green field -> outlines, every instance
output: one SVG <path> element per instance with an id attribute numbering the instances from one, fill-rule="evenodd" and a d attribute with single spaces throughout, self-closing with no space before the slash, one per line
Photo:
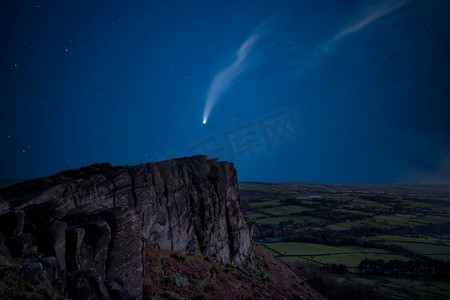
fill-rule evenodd
<path id="1" fill-rule="evenodd" d="M 360 247 L 356 246 L 343 246 L 337 247 L 318 244 L 313 243 L 291 242 L 293 243 L 270 243 L 262 244 L 265 248 L 269 248 L 283 255 L 311 255 L 334 254 L 357 253 L 370 253 L 385 254 L 390 252 L 381 249 Z"/>
<path id="2" fill-rule="evenodd" d="M 260 219 L 262 218 L 266 218 L 267 216 L 267 215 L 260 213 L 249 213 L 251 214 L 247 214 L 246 217 L 247 217 L 251 220 Z"/>
<path id="3" fill-rule="evenodd" d="M 309 223 L 310 222 L 319 223 L 323 223 L 328 221 L 324 219 L 307 216 L 299 216 L 293 215 L 277 217 L 267 217 L 263 215 L 262 216 L 264 217 L 259 217 L 253 219 L 255 223 L 264 224 L 272 224 L 277 225 L 281 222 L 287 222 L 292 221 L 293 224 Z"/>
<path id="4" fill-rule="evenodd" d="M 386 244 L 393 244 L 398 245 L 411 251 L 415 253 L 428 256 L 435 259 L 450 260 L 450 240 L 446 240 L 439 238 L 428 237 L 424 238 L 419 238 L 398 236 L 392 235 L 394 236 L 381 236 L 369 238 L 369 240 L 380 241 Z"/>
<path id="5" fill-rule="evenodd" d="M 379 235 L 381 236 L 372 237 L 368 237 L 367 240 L 383 241 L 390 242 L 416 242 L 428 244 L 432 244 L 439 245 L 443 244 L 450 245 L 450 240 L 448 236 L 436 237 L 429 236 L 423 237 L 397 236 L 399 235 Z"/>
<path id="6" fill-rule="evenodd" d="M 261 208 L 259 211 L 266 214 L 269 214 L 277 216 L 283 216 L 306 211 L 310 211 L 313 209 L 309 208 L 300 206 L 288 205 L 284 206 L 280 205 L 272 208 Z"/>
<path id="7" fill-rule="evenodd" d="M 415 253 L 426 255 L 438 255 L 436 254 L 445 255 L 450 255 L 450 247 L 448 246 L 419 243 L 405 243 L 401 242 L 399 243 L 394 243 L 396 244 L 409 250 L 410 250 Z"/>
<path id="8" fill-rule="evenodd" d="M 260 245 L 264 249 L 284 261 L 293 262 L 300 260 L 312 261 L 322 264 L 330 263 L 343 264 L 350 268 L 356 268 L 361 261 L 367 258 L 370 259 L 382 259 L 386 261 L 397 259 L 406 261 L 408 258 L 400 255 L 396 255 L 381 249 L 352 246 L 346 246 L 336 247 L 310 243 L 265 243 Z"/>
<path id="9" fill-rule="evenodd" d="M 340 231 L 344 230 L 348 230 L 352 228 L 352 227 L 366 225 L 370 224 L 373 227 L 381 228 L 385 228 L 387 226 L 382 224 L 375 222 L 371 220 L 359 220 L 357 221 L 347 222 L 342 222 L 329 225 L 325 227 L 328 229 Z"/>
<path id="10" fill-rule="evenodd" d="M 350 272 L 357 272 L 358 264 L 365 259 L 381 259 L 385 261 L 394 260 L 399 260 L 406 261 L 410 259 L 401 255 L 385 254 L 365 254 L 361 253 L 359 254 L 334 254 L 319 256 L 315 255 L 307 256 L 277 256 L 282 260 L 286 262 L 294 262 L 302 260 L 322 264 L 342 264 L 346 266 Z M 272 252 L 271 253 L 276 256 L 276 253 Z"/>
<path id="11" fill-rule="evenodd" d="M 282 204 L 280 200 L 269 200 L 267 201 L 253 202 L 248 205 L 252 208 L 258 208 L 270 206 L 280 206 Z"/>

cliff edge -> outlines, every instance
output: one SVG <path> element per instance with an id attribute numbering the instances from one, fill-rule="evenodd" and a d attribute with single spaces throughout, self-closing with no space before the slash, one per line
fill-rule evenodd
<path id="1" fill-rule="evenodd" d="M 114 167 L 108 164 L 96 164 L 76 170 L 65 171 L 50 177 L 15 184 L 0 190 L 0 257 L 26 260 L 26 264 L 19 266 L 22 278 L 36 286 L 42 285 L 55 290 L 57 294 L 74 298 L 142 298 L 143 292 L 146 245 L 151 242 L 159 249 L 173 251 L 180 254 L 201 256 L 210 261 L 242 268 L 252 263 L 254 256 L 254 250 L 249 226 L 243 217 L 238 190 L 236 171 L 232 164 L 208 159 L 204 156 L 191 157 L 133 166 Z"/>

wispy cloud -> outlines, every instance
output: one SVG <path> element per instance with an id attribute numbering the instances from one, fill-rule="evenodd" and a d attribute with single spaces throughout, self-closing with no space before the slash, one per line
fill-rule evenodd
<path id="1" fill-rule="evenodd" d="M 294 76 L 305 76 L 308 70 L 313 68 L 322 61 L 322 59 L 331 54 L 337 45 L 342 42 L 345 42 L 344 39 L 361 32 L 373 23 L 383 17 L 388 17 L 393 18 L 392 14 L 393 14 L 408 4 L 416 0 L 381 0 L 369 3 L 365 1 L 362 5 L 354 14 L 348 16 L 349 21 L 343 26 L 337 29 L 334 34 L 330 38 L 325 39 L 316 46 L 314 50 L 309 52 L 305 59 L 304 63 L 300 64 L 295 70 Z"/>
<path id="2" fill-rule="evenodd" d="M 365 9 L 361 16 L 354 22 L 344 28 L 335 35 L 325 43 L 325 46 L 330 46 L 330 45 L 339 41 L 351 34 L 355 33 L 363 29 L 370 24 L 375 21 L 382 17 L 392 13 L 399 9 L 411 1 L 412 0 L 398 0 L 396 1 L 383 1 L 369 7 Z"/>
<path id="3" fill-rule="evenodd" d="M 233 62 L 225 68 L 218 72 L 211 83 L 207 95 L 203 115 L 203 123 L 205 124 L 207 121 L 214 105 L 221 96 L 237 76 L 243 72 L 248 68 L 247 59 L 249 54 L 261 38 L 266 35 L 269 29 L 269 24 L 274 21 L 275 17 L 271 17 L 268 21 L 261 23 L 257 28 L 243 43 L 236 52 Z"/>
<path id="4" fill-rule="evenodd" d="M 245 70 L 245 60 L 257 41 L 260 39 L 260 35 L 256 34 L 251 34 L 245 41 L 241 46 L 236 53 L 235 60 L 228 66 L 224 69 L 217 73 L 212 82 L 210 86 L 208 91 L 203 114 L 203 123 L 205 124 L 214 105 L 221 95 L 229 86 L 234 79 L 241 73 Z"/>

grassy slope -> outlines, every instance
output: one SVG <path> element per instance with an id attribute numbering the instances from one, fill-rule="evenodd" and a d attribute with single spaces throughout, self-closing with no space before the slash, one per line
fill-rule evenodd
<path id="1" fill-rule="evenodd" d="M 144 290 L 144 299 L 150 299 L 156 296 L 171 298 L 181 297 L 185 299 L 260 299 L 268 297 L 275 299 L 298 299 L 298 295 L 306 299 L 323 299 L 323 297 L 311 288 L 307 283 L 284 264 L 257 247 L 255 249 L 256 256 L 254 266 L 244 271 L 238 269 L 207 261 L 197 256 L 184 256 L 172 252 L 160 250 L 150 245 L 147 250 Z M 185 276 L 189 282 L 188 287 L 177 287 L 170 283 L 167 278 Z"/>

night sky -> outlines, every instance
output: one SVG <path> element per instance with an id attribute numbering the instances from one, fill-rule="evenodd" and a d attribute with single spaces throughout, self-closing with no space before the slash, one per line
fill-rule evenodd
<path id="1" fill-rule="evenodd" d="M 241 181 L 345 183 L 450 183 L 450 1 L 433 0 L 369 1 L 54 1 L 4 0 L 0 5 L 0 178 L 23 179 L 39 177 L 99 162 L 109 162 L 114 165 L 131 165 L 203 153 L 235 164 Z"/>

